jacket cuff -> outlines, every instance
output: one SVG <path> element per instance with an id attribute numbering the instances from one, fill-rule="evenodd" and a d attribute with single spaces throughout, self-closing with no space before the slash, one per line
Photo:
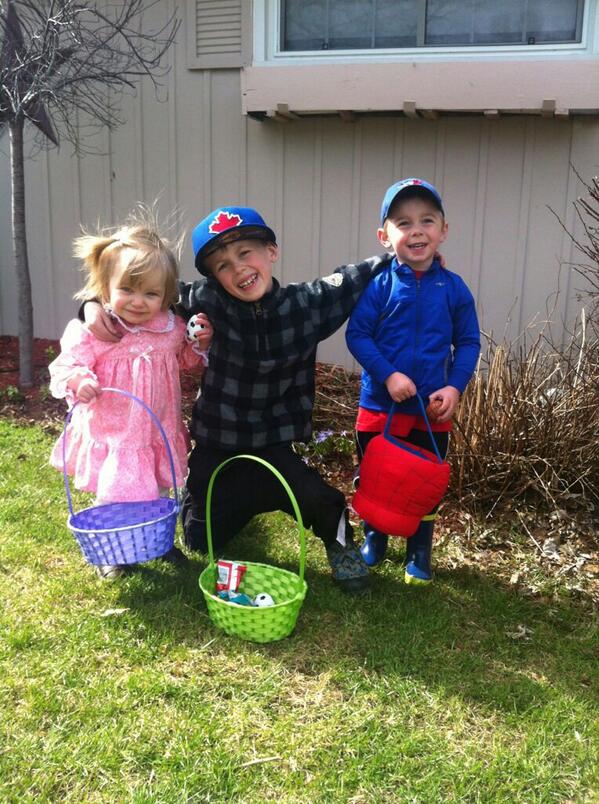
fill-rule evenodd
<path id="1" fill-rule="evenodd" d="M 53 376 L 50 383 L 49 389 L 53 397 L 60 399 L 65 397 L 71 407 L 76 399 L 76 395 L 68 386 L 68 382 L 75 377 L 79 377 L 80 381 L 86 378 L 92 379 L 97 381 L 97 377 L 93 371 L 89 368 L 80 366 L 69 372 L 60 376 Z"/>
<path id="2" fill-rule="evenodd" d="M 456 388 L 462 395 L 472 375 L 466 371 L 455 369 L 450 372 L 447 384 Z"/>
<path id="3" fill-rule="evenodd" d="M 380 357 L 375 360 L 372 365 L 368 367 L 367 371 L 378 383 L 383 384 L 390 375 L 396 371 L 396 368 L 384 358 Z"/>

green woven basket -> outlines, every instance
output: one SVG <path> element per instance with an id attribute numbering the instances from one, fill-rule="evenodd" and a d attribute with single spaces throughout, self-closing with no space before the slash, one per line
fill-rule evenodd
<path id="1" fill-rule="evenodd" d="M 209 615 L 213 623 L 229 634 L 254 642 L 265 643 L 283 639 L 293 631 L 307 590 L 304 574 L 306 550 L 304 527 L 298 504 L 290 487 L 279 471 L 266 461 L 254 455 L 237 455 L 221 463 L 212 474 L 208 487 L 206 503 L 206 526 L 209 557 L 209 564 L 199 577 L 199 584 L 205 599 Z M 252 598 L 261 592 L 268 592 L 275 601 L 275 605 L 268 607 L 242 606 L 216 597 L 217 569 L 213 554 L 211 519 L 212 490 L 217 474 L 228 464 L 235 459 L 248 459 L 258 462 L 273 472 L 289 495 L 298 525 L 300 541 L 299 575 L 289 571 L 266 564 L 251 562 L 242 562 L 248 567 L 238 590 Z"/>

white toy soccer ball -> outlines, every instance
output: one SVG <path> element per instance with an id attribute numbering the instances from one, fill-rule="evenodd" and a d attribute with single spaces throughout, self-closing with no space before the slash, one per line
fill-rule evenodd
<path id="1" fill-rule="evenodd" d="M 260 607 L 267 607 L 275 605 L 275 601 L 273 599 L 269 594 L 265 593 L 260 593 L 254 598 L 253 602 L 255 606 Z"/>
<path id="2" fill-rule="evenodd" d="M 187 324 L 186 331 L 186 336 L 189 343 L 194 342 L 198 340 L 198 337 L 206 328 L 204 324 L 198 321 L 198 315 L 193 315 L 189 320 Z"/>

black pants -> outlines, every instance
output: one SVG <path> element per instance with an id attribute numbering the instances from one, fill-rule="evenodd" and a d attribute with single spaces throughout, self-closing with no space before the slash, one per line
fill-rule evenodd
<path id="1" fill-rule="evenodd" d="M 430 452 L 434 451 L 427 431 L 416 429 L 411 429 L 407 436 L 397 437 L 402 440 L 421 448 L 428 450 Z M 379 433 L 373 432 L 355 431 L 358 460 L 361 461 L 363 457 L 369 442 Z M 449 432 L 433 432 L 433 436 L 439 452 L 442 459 L 445 459 L 448 451 L 449 441 Z M 357 488 L 359 484 L 359 465 L 354 475 L 354 487 Z M 439 506 L 436 506 L 428 515 L 434 514 Z"/>
<path id="2" fill-rule="evenodd" d="M 234 536 L 257 514 L 280 510 L 294 516 L 292 505 L 286 491 L 276 476 L 268 469 L 255 461 L 239 459 L 232 462 L 219 472 L 214 483 L 211 508 L 212 542 L 216 552 Z M 265 448 L 252 453 L 272 464 L 282 474 L 295 495 L 305 528 L 310 528 L 327 545 L 335 543 L 341 518 L 345 521 L 346 538 L 351 539 L 352 533 L 347 514 L 345 497 L 340 491 L 327 484 L 314 469 L 309 468 L 288 443 Z M 243 452 L 234 452 L 195 446 L 189 458 L 189 473 L 182 514 L 185 543 L 192 550 L 207 551 L 206 521 L 205 503 L 209 480 L 216 467 L 225 460 Z"/>

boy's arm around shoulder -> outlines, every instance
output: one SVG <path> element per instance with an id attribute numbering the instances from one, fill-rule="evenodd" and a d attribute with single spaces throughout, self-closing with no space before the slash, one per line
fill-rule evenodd
<path id="1" fill-rule="evenodd" d="M 179 281 L 178 286 L 179 298 L 174 310 L 187 322 L 193 314 L 204 312 L 213 323 L 218 306 L 218 295 L 213 283 L 203 278 L 191 282 Z"/>
<path id="2" fill-rule="evenodd" d="M 207 294 L 207 281 L 204 277 L 190 282 L 179 279 L 178 286 L 179 299 L 175 307 L 178 314 L 185 319 L 188 320 L 192 314 L 200 312 L 204 298 Z"/>
<path id="3" fill-rule="evenodd" d="M 481 346 L 480 337 L 480 328 L 477 315 L 474 297 L 464 281 L 457 274 L 456 297 L 452 312 L 453 328 L 452 342 L 454 349 L 454 357 L 447 384 L 457 388 L 460 393 L 464 391 L 475 370 L 478 360 Z"/>
<path id="4" fill-rule="evenodd" d="M 373 277 L 390 264 L 393 255 L 385 254 L 381 256 L 371 257 L 359 263 L 340 266 L 330 275 L 306 284 L 310 292 L 312 306 L 317 315 L 320 332 L 320 339 L 324 339 L 337 330 L 345 321 L 351 312 L 363 291 Z"/>

